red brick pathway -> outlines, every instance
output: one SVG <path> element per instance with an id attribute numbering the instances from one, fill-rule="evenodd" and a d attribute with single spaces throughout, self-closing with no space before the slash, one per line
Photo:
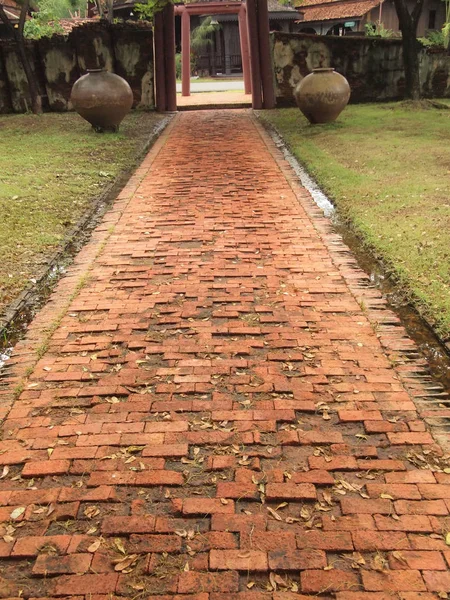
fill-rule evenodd
<path id="1" fill-rule="evenodd" d="M 186 113 L 177 117 L 146 158 L 64 280 L 16 349 L 0 405 L 5 417 L 0 447 L 0 598 L 69 598 L 73 600 L 106 600 L 114 596 L 145 600 L 298 600 L 314 597 L 343 600 L 432 600 L 450 591 L 450 549 L 445 540 L 450 528 L 450 478 L 448 462 L 418 414 L 415 403 L 427 396 L 427 378 L 413 345 L 322 217 L 269 139 L 246 111 Z M 422 418 L 434 417 L 424 408 Z"/>

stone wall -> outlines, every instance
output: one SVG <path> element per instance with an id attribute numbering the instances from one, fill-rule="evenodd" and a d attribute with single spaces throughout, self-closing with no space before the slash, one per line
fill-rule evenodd
<path id="1" fill-rule="evenodd" d="M 104 68 L 125 78 L 131 86 L 134 97 L 134 107 L 150 109 L 154 108 L 153 59 L 153 36 L 151 28 L 147 24 L 130 22 L 110 25 L 106 22 L 90 23 L 74 28 L 68 36 L 58 35 L 27 43 L 29 53 L 43 94 L 44 108 L 51 111 L 66 111 L 72 108 L 69 99 L 73 83 L 90 68 Z M 30 104 L 27 81 L 18 56 L 14 43 L 6 40 L 0 40 L 0 113 L 28 111 Z"/>
<path id="2" fill-rule="evenodd" d="M 376 38 L 321 36 L 275 32 L 271 34 L 277 102 L 278 106 L 294 104 L 293 87 L 314 68 L 323 67 L 333 67 L 348 79 L 352 91 L 351 102 L 383 101 L 401 99 L 404 92 L 404 76 L 401 40 Z M 444 51 L 433 51 L 422 49 L 420 56 L 422 90 L 425 97 L 450 97 L 450 56 Z"/>

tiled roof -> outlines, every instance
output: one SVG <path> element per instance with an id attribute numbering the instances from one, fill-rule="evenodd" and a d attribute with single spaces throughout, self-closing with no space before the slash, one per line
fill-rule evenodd
<path id="1" fill-rule="evenodd" d="M 271 12 L 292 12 L 296 13 L 297 11 L 292 5 L 291 7 L 291 3 L 287 4 L 282 3 L 277 0 L 268 0 L 268 11 Z"/>
<path id="2" fill-rule="evenodd" d="M 311 3 L 311 0 L 306 0 L 308 5 L 303 4 L 296 7 L 302 17 L 300 22 L 316 22 L 330 20 L 360 17 L 364 15 L 372 9 L 380 4 L 380 0 L 345 0 L 343 1 L 337 0 L 325 2 L 319 2 Z"/>
<path id="3" fill-rule="evenodd" d="M 1 3 L 9 19 L 10 19 L 14 20 L 19 18 L 20 14 L 20 6 L 13 0 L 1 0 Z"/>
<path id="4" fill-rule="evenodd" d="M 301 9 L 305 6 L 315 5 L 322 4 L 328 4 L 332 1 L 340 1 L 338 0 L 294 0 L 293 4 L 297 10 Z"/>
<path id="5" fill-rule="evenodd" d="M 21 10 L 21 5 L 14 0 L 0 0 L 0 3 L 3 7 L 9 19 L 15 21 L 13 20 L 19 19 Z M 31 0 L 28 11 L 36 10 L 37 8 L 36 2 L 33 0 Z"/>
<path id="6" fill-rule="evenodd" d="M 99 21 L 99 17 L 95 17 L 93 18 L 80 18 L 60 19 L 59 23 L 66 34 L 70 33 L 74 28 L 78 27 L 87 23 Z"/>

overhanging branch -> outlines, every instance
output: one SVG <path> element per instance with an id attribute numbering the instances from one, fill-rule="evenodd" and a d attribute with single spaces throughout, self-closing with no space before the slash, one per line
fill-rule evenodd
<path id="1" fill-rule="evenodd" d="M 26 18 L 29 8 L 29 0 L 24 0 L 22 5 L 21 6 L 21 10 L 20 14 L 19 21 L 18 29 L 20 36 L 23 36 L 23 32 Z"/>

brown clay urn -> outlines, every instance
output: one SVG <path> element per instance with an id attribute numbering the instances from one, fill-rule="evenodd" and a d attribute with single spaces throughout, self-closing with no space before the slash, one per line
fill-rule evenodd
<path id="1" fill-rule="evenodd" d="M 116 132 L 123 119 L 130 110 L 133 102 L 133 93 L 126 80 L 116 74 L 100 69 L 92 69 L 78 79 L 73 86 L 70 99 L 74 108 L 79 115 L 90 123 L 96 132 L 110 131 Z"/>
<path id="2" fill-rule="evenodd" d="M 317 68 L 311 73 L 304 77 L 295 88 L 294 93 L 297 104 L 304 115 L 312 124 L 327 123 L 334 121 L 339 115 L 348 103 L 350 96 L 350 87 L 345 77 L 338 73 L 332 68 Z"/>

